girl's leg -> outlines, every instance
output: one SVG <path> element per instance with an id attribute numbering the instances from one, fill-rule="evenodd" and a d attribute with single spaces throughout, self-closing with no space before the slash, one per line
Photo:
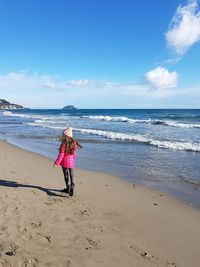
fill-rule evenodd
<path id="1" fill-rule="evenodd" d="M 74 173 L 73 168 L 68 168 L 69 172 L 70 180 L 71 185 L 74 184 Z"/>
<path id="2" fill-rule="evenodd" d="M 63 172 L 64 176 L 64 178 L 66 185 L 66 189 L 68 187 L 69 183 L 69 175 L 68 168 L 66 168 L 62 167 Z"/>
<path id="3" fill-rule="evenodd" d="M 69 170 L 70 181 L 71 185 L 70 187 L 69 194 L 71 196 L 73 196 L 74 190 L 74 175 L 73 168 L 69 168 L 68 170 Z"/>

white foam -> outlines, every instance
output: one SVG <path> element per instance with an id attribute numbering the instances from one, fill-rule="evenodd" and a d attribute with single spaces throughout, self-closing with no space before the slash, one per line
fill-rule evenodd
<path id="1" fill-rule="evenodd" d="M 163 124 L 167 126 L 173 127 L 184 128 L 200 128 L 200 124 L 189 123 L 185 124 L 187 123 L 180 123 L 172 121 L 163 121 Z"/>
<path id="2" fill-rule="evenodd" d="M 199 143 L 183 142 L 165 141 L 151 140 L 150 144 L 153 145 L 154 145 L 160 148 L 170 149 L 177 150 L 187 151 L 200 152 L 200 145 Z"/>
<path id="3" fill-rule="evenodd" d="M 126 117 L 120 116 L 122 117 L 112 116 L 105 116 L 102 115 L 98 116 L 83 116 L 83 118 L 87 118 L 91 120 L 99 120 L 111 122 L 125 122 L 131 124 L 141 123 L 154 124 L 159 124 L 171 127 L 184 128 L 200 128 L 200 124 L 190 123 L 182 123 L 168 120 L 148 119 L 133 119 Z M 50 124 L 57 124 L 59 123 L 58 118 L 63 121 L 64 120 L 68 118 L 66 116 L 58 117 L 54 115 L 53 116 L 49 115 L 48 116 L 42 115 L 31 115 L 25 114 L 13 113 L 10 111 L 4 111 L 2 114 L 5 116 L 19 117 L 24 118 L 29 118 L 45 120 Z"/>
<path id="4" fill-rule="evenodd" d="M 50 124 L 60 124 L 60 121 L 56 121 L 49 118 L 42 118 L 44 119 L 39 119 L 34 121 L 34 123 L 42 126 L 45 125 L 43 126 Z"/>
<path id="5" fill-rule="evenodd" d="M 12 116 L 13 113 L 9 111 L 4 111 L 3 110 L 2 115 L 7 116 Z"/>
<path id="6" fill-rule="evenodd" d="M 131 141 L 142 143 L 144 143 L 162 148 L 169 149 L 177 150 L 188 151 L 200 152 L 200 144 L 198 143 L 183 142 L 165 141 L 155 140 L 146 136 L 138 134 L 128 134 L 120 133 L 109 131 L 98 130 L 92 129 L 86 129 L 72 128 L 76 131 L 80 132 L 84 134 L 91 134 L 104 137 L 110 139 L 114 140 Z"/>
<path id="7" fill-rule="evenodd" d="M 25 114 L 13 113 L 10 111 L 4 111 L 3 114 L 4 116 L 19 117 L 24 118 L 28 118 L 35 119 L 35 121 L 33 123 L 35 122 L 37 124 L 34 126 L 39 125 L 37 126 L 44 124 L 58 124 L 62 122 L 66 119 L 67 119 L 68 121 L 69 117 L 62 116 L 48 115 L 30 114 Z M 59 117 L 59 121 L 58 119 Z"/>
<path id="8" fill-rule="evenodd" d="M 151 122 L 151 119 L 145 120 L 133 119 L 126 117 L 121 117 L 113 116 L 115 117 L 109 116 L 104 116 L 100 115 L 102 116 L 84 116 L 82 117 L 87 118 L 93 120 L 111 121 L 116 122 L 126 122 L 132 124 L 140 122 L 147 123 Z"/>
<path id="9" fill-rule="evenodd" d="M 91 129 L 73 128 L 73 130 L 84 134 L 90 134 L 99 136 L 113 140 L 130 141 L 136 142 L 139 143 L 143 143 L 161 148 L 168 149 L 186 151 L 200 152 L 200 144 L 198 143 L 185 142 L 181 141 L 177 142 L 178 141 L 156 140 L 148 137 L 144 135 L 138 134 L 121 133 L 117 132 L 107 131 L 101 130 Z M 63 130 L 65 128 L 61 126 L 49 125 L 40 120 L 31 123 L 27 123 L 28 125 L 41 127 L 55 129 Z"/>
<path id="10" fill-rule="evenodd" d="M 13 113 L 9 111 L 4 111 L 3 114 L 3 116 L 10 116 L 14 117 L 29 118 L 37 118 L 35 119 L 39 118 L 41 118 L 44 116 L 40 115 L 31 115 L 25 114 Z"/>
<path id="11" fill-rule="evenodd" d="M 109 121 L 116 122 L 126 122 L 131 124 L 140 123 L 157 124 L 159 124 L 171 127 L 186 128 L 200 128 L 200 124 L 190 123 L 180 123 L 172 121 L 165 120 L 151 119 L 132 119 L 127 117 L 103 116 L 84 116 L 82 117 L 87 118 L 93 120 Z"/>
<path id="12" fill-rule="evenodd" d="M 46 128 L 57 129 L 64 129 L 64 127 L 58 126 L 54 126 L 44 123 L 41 122 L 43 121 L 34 121 L 36 122 L 25 123 L 28 125 L 33 126 Z"/>

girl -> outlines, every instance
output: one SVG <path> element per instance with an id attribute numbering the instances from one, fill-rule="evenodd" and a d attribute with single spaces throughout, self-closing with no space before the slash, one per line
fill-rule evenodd
<path id="1" fill-rule="evenodd" d="M 69 193 L 70 196 L 73 196 L 75 183 L 74 185 L 74 175 L 73 173 L 74 163 L 76 155 L 76 150 L 78 147 L 82 148 L 82 146 L 75 140 L 73 138 L 72 128 L 70 127 L 66 129 L 63 132 L 61 140 L 61 144 L 59 150 L 58 156 L 54 163 L 53 167 L 61 166 L 63 171 L 66 187 L 65 189 L 61 190 L 62 192 Z M 69 183 L 69 177 L 70 179 L 70 186 Z"/>

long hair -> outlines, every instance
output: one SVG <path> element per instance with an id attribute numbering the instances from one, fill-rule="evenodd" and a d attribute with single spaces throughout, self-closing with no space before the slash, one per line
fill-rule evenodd
<path id="1" fill-rule="evenodd" d="M 62 149 L 65 150 L 62 152 L 65 152 L 67 154 L 73 154 L 75 150 L 76 145 L 76 141 L 71 137 L 67 136 L 68 135 L 63 134 L 61 140 L 62 143 L 61 144 Z"/>

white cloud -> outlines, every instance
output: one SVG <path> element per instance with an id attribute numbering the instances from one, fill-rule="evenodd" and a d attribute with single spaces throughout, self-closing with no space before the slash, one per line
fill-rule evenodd
<path id="1" fill-rule="evenodd" d="M 35 89 L 42 86 L 42 84 L 49 82 L 49 84 L 52 80 L 52 77 L 33 73 L 30 74 L 25 72 L 11 72 L 4 75 L 0 75 L 0 90 L 4 90 L 5 89 L 6 91 L 11 90 L 9 91 L 14 91 L 20 88 L 23 89 L 27 88 L 27 90 L 32 88 L 36 88 Z"/>
<path id="2" fill-rule="evenodd" d="M 11 72 L 4 75 L 0 75 L 0 98 L 4 98 L 11 102 L 20 104 L 27 107 L 59 108 L 68 104 L 74 104 L 75 106 L 82 107 L 122 107 L 128 103 L 129 107 L 141 107 L 154 102 L 158 98 L 163 101 L 169 97 L 172 97 L 181 93 L 178 89 L 171 90 L 170 88 L 175 87 L 177 76 L 176 72 L 170 72 L 163 68 L 159 67 L 150 71 L 146 75 L 146 79 L 149 83 L 122 83 L 110 81 L 94 80 L 84 80 L 80 79 L 74 80 L 62 80 L 54 76 L 42 75 L 37 73 L 17 72 Z M 151 88 L 162 89 L 167 88 L 164 90 L 150 90 Z"/>
<path id="3" fill-rule="evenodd" d="M 198 0 L 190 0 L 187 5 L 178 7 L 175 14 L 172 19 L 170 25 L 168 32 L 165 35 L 168 46 L 172 48 L 178 56 L 182 56 L 192 45 L 200 40 L 200 13 L 198 5 Z"/>
<path id="4" fill-rule="evenodd" d="M 159 89 L 157 90 L 164 89 L 175 88 L 177 83 L 177 73 L 175 72 L 170 72 L 166 69 L 159 66 L 158 68 L 153 69 L 145 74 L 146 81 L 149 83 L 152 89 Z"/>
<path id="5" fill-rule="evenodd" d="M 20 72 L 11 72 L 4 75 L 0 75 L 0 91 L 1 95 L 20 95 L 27 96 L 31 95 L 56 94 L 62 93 L 73 94 L 93 93 L 97 94 L 98 91 L 101 94 L 106 92 L 116 94 L 121 94 L 141 96 L 145 96 L 151 94 L 157 94 L 150 92 L 150 88 L 147 84 L 127 83 L 119 83 L 111 81 L 93 80 L 82 79 L 72 80 L 68 80 L 62 81 L 57 78 L 53 76 L 44 75 L 32 73 Z M 146 78 L 152 87 L 153 86 L 157 88 L 169 88 L 173 87 L 176 82 L 176 72 L 169 73 L 168 70 L 159 67 L 153 70 L 152 70 L 146 74 Z"/>
<path id="6" fill-rule="evenodd" d="M 68 82 L 69 85 L 74 86 L 83 87 L 88 85 L 89 83 L 89 81 L 88 80 L 80 79 L 78 80 L 72 80 Z"/>
<path id="7" fill-rule="evenodd" d="M 64 90 L 62 91 L 68 90 L 72 88 L 83 88 L 88 86 L 91 85 L 92 81 L 91 81 L 84 79 L 80 79 L 76 80 L 72 80 L 64 82 L 57 81 L 55 80 L 52 82 L 47 82 L 43 84 L 44 87 L 53 89 Z"/>
<path id="8" fill-rule="evenodd" d="M 56 84 L 51 82 L 48 82 L 43 85 L 43 86 L 47 88 L 56 89 L 57 89 L 57 85 Z"/>

